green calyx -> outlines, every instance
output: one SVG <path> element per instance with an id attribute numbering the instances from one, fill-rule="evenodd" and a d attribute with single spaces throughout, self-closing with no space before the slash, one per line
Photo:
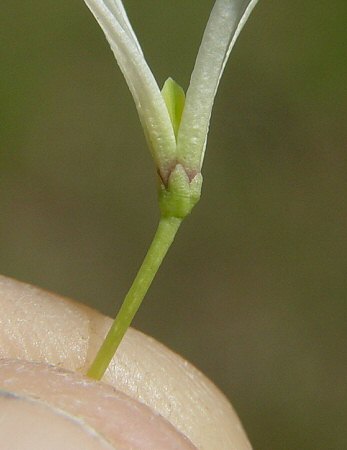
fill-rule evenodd
<path id="1" fill-rule="evenodd" d="M 196 174 L 192 180 L 190 180 L 184 168 L 181 164 L 177 164 L 170 174 L 166 187 L 160 180 L 159 191 L 159 204 L 162 217 L 175 217 L 181 219 L 185 218 L 189 214 L 200 198 L 201 193 L 202 179 L 201 173 Z"/>
<path id="2" fill-rule="evenodd" d="M 165 184 L 160 178 L 159 191 L 159 204 L 162 217 L 173 217 L 182 219 L 188 215 L 200 198 L 201 193 L 202 179 L 201 173 L 196 174 L 193 178 L 188 175 L 187 171 L 182 164 L 176 163 Z M 180 125 L 185 102 L 185 94 L 183 89 L 172 78 L 168 78 L 164 84 L 161 92 L 169 114 L 176 140 Z"/>
<path id="3" fill-rule="evenodd" d="M 177 136 L 181 120 L 185 102 L 185 94 L 183 88 L 171 78 L 168 78 L 165 82 L 161 91 L 163 97 L 170 116 L 171 121 L 176 139 L 177 139 Z"/>

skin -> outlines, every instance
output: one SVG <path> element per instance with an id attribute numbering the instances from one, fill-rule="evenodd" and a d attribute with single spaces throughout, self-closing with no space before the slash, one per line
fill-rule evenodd
<path id="1" fill-rule="evenodd" d="M 85 377 L 85 373 L 111 323 L 111 319 L 85 306 L 8 278 L 0 276 L 0 439 L 3 450 L 14 448 L 37 449 L 44 448 L 69 450 L 80 449 L 157 449 L 246 450 L 251 448 L 240 422 L 231 405 L 219 390 L 202 374 L 186 361 L 153 339 L 133 329 L 128 331 L 102 382 L 96 382 Z"/>

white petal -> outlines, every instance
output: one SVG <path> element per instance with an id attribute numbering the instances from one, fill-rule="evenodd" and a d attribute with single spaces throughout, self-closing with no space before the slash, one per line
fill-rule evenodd
<path id="1" fill-rule="evenodd" d="M 154 158 L 161 175 L 165 178 L 170 170 L 176 154 L 176 141 L 168 111 L 158 86 L 145 60 L 137 40 L 128 20 L 120 0 L 84 0 L 104 32 L 133 96 L 145 134 Z"/>
<path id="2" fill-rule="evenodd" d="M 258 0 L 216 0 L 206 27 L 186 96 L 186 101 L 178 136 L 177 151 L 179 162 L 193 173 L 200 171 L 204 155 L 209 124 L 214 99 L 220 79 L 231 50 L 239 34 Z"/>
<path id="3" fill-rule="evenodd" d="M 121 0 L 104 0 L 104 3 L 117 20 L 124 30 L 133 41 L 133 42 L 137 47 L 139 52 L 142 54 L 142 50 L 128 18 L 124 7 Z"/>

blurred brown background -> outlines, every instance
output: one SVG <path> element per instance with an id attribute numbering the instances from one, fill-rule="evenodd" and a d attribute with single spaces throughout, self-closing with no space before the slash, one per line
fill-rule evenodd
<path id="1" fill-rule="evenodd" d="M 233 51 L 216 100 L 204 168 L 205 183 L 202 200 L 182 228 L 134 324 L 188 358 L 216 382 L 235 405 L 256 450 L 341 450 L 347 448 L 346 278 L 347 258 L 346 206 L 347 4 L 345 0 L 320 1 L 312 0 L 261 0 Z M 3 0 L 1 6 L 0 49 L 1 61 L 0 84 L 0 273 L 76 298 L 113 316 L 134 276 L 154 232 L 158 215 L 153 167 L 130 95 L 102 33 L 82 1 Z M 186 88 L 198 45 L 213 1 L 195 0 L 125 0 L 125 6 L 160 85 L 170 75 Z"/>

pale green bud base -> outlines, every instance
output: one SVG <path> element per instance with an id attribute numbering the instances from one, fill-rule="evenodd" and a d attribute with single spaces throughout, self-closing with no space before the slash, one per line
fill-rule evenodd
<path id="1" fill-rule="evenodd" d="M 201 173 L 195 175 L 193 179 L 190 180 L 184 168 L 181 164 L 177 164 L 170 174 L 166 187 L 160 180 L 159 191 L 159 204 L 162 217 L 176 217 L 182 219 L 189 215 L 192 209 L 200 199 L 202 182 L 202 177 Z"/>
<path id="2" fill-rule="evenodd" d="M 178 164 L 170 174 L 167 187 L 161 184 L 159 191 L 159 200 L 161 216 L 156 233 L 143 262 L 104 341 L 87 373 L 89 377 L 99 380 L 103 377 L 123 337 L 131 323 L 145 296 L 164 258 L 174 239 L 179 227 L 185 216 L 189 214 L 200 197 L 202 178 L 201 174 L 196 175 L 191 182 L 182 165 Z"/>

